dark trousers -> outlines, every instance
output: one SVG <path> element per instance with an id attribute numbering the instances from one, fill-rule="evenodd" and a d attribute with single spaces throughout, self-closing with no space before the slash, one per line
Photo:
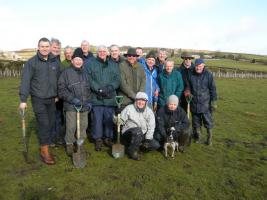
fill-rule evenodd
<path id="1" fill-rule="evenodd" d="M 92 111 L 92 129 L 93 127 L 92 135 L 93 139 L 100 139 L 104 137 L 113 139 L 113 131 L 114 129 L 113 116 L 115 112 L 115 107 L 111 106 L 93 106 Z"/>
<path id="2" fill-rule="evenodd" d="M 47 145 L 51 144 L 52 135 L 55 122 L 55 110 L 56 110 L 54 98 L 44 99 L 42 99 L 37 97 L 33 97 L 31 98 L 32 102 L 33 110 L 35 114 L 37 122 L 38 128 L 38 137 L 40 145 Z"/>
<path id="3" fill-rule="evenodd" d="M 128 150 L 129 151 L 134 150 L 138 150 L 142 143 L 145 139 L 145 135 L 142 132 L 141 128 L 137 127 L 136 128 L 132 128 L 128 129 L 125 133 L 122 134 L 122 142 L 126 147 Z M 147 150 L 155 150 L 159 148 L 160 146 L 160 144 L 154 139 L 150 140 L 148 145 Z"/>
<path id="4" fill-rule="evenodd" d="M 203 127 L 202 126 L 203 123 L 204 125 L 204 127 L 209 129 L 213 128 L 213 121 L 211 112 L 206 112 L 208 113 L 192 113 L 192 125 L 194 129 L 199 128 Z"/>

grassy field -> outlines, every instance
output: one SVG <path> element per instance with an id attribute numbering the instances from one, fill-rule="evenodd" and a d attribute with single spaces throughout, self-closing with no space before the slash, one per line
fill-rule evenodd
<path id="1" fill-rule="evenodd" d="M 19 100 L 18 95 L 19 79 L 0 79 L 0 139 L 1 143 L 0 168 L 0 200 L 21 199 L 49 199 L 74 200 L 97 199 L 160 199 L 183 199 L 187 200 L 200 199 L 206 200 L 215 199 L 231 200 L 235 199 L 252 200 L 260 200 L 267 199 L 267 128 L 266 124 L 267 118 L 267 80 L 243 80 L 223 79 L 217 80 L 217 88 L 219 96 L 218 105 L 218 111 L 214 114 L 216 126 L 214 130 L 214 141 L 211 147 L 201 144 L 192 144 L 184 154 L 178 153 L 175 159 L 165 159 L 160 152 L 151 152 L 143 155 L 140 162 L 131 160 L 126 157 L 116 160 L 111 157 L 108 148 L 101 152 L 95 152 L 93 143 L 86 142 L 86 148 L 91 154 L 87 160 L 87 166 L 83 169 L 74 169 L 71 160 L 66 155 L 63 148 L 59 147 L 52 150 L 57 158 L 57 164 L 53 166 L 46 166 L 39 161 L 35 122 L 31 108 L 28 109 L 26 120 L 30 142 L 30 154 L 35 160 L 35 164 L 26 164 L 23 159 L 21 138 L 20 119 L 17 108 Z"/>

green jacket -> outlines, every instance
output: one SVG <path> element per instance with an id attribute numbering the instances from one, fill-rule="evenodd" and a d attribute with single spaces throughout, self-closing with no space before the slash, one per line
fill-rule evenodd
<path id="1" fill-rule="evenodd" d="M 117 64 L 113 63 L 108 60 L 104 61 L 98 57 L 97 58 L 88 63 L 87 69 L 89 76 L 89 80 L 92 94 L 91 99 L 92 105 L 105 106 L 116 106 L 116 89 L 118 89 L 120 84 L 121 79 L 120 78 L 120 72 Z M 108 85 L 110 85 L 113 87 L 113 91 L 111 93 L 112 98 L 99 98 L 98 91 L 100 91 L 98 90 Z"/>
<path id="2" fill-rule="evenodd" d="M 61 68 L 64 69 L 71 66 L 72 65 L 71 61 L 65 59 L 65 61 L 64 59 L 61 63 Z"/>
<path id="3" fill-rule="evenodd" d="M 145 72 L 143 68 L 140 63 L 137 62 L 137 63 L 132 66 L 127 60 L 119 64 L 120 71 L 121 75 L 121 83 L 120 87 L 119 94 L 120 95 L 124 96 L 123 103 L 124 106 L 133 103 L 137 92 L 145 92 L 146 81 L 146 77 Z"/>
<path id="4" fill-rule="evenodd" d="M 163 73 L 160 74 L 158 78 L 158 83 L 160 90 L 158 101 L 158 103 L 160 106 L 164 106 L 166 103 L 169 96 L 174 94 L 175 95 L 180 99 L 182 93 L 184 88 L 183 81 L 182 77 L 180 72 L 176 70 L 173 70 L 170 75 L 167 75 L 166 71 L 164 69 Z"/>

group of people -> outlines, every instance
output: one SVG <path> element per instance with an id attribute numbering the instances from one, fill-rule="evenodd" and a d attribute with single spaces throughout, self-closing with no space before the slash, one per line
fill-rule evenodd
<path id="1" fill-rule="evenodd" d="M 115 138 L 114 130 L 114 117 L 117 113 L 121 113 L 120 122 L 122 126 L 122 134 L 121 141 L 126 147 L 126 151 L 131 159 L 140 160 L 140 150 L 147 151 L 161 149 L 169 133 L 172 132 L 174 138 L 179 144 L 179 150 L 183 152 L 191 137 L 194 137 L 196 142 L 200 141 L 202 124 L 207 130 L 207 144 L 211 145 L 213 122 L 212 113 L 216 108 L 216 87 L 212 74 L 207 70 L 203 59 L 196 59 L 194 65 L 192 62 L 193 56 L 187 53 L 182 54 L 183 63 L 178 67 L 174 67 L 174 61 L 166 57 L 168 52 L 164 49 L 148 52 L 144 58 L 142 48 L 131 48 L 122 56 L 118 45 L 111 45 L 109 49 L 103 45 L 97 46 L 96 57 L 90 50 L 89 41 L 82 41 L 81 46 L 75 49 L 68 46 L 64 49 L 65 60 L 60 60 L 61 46 L 60 40 L 41 38 L 38 42 L 38 49 L 37 54 L 28 60 L 24 66 L 20 86 L 20 109 L 27 109 L 27 97 L 31 95 L 31 100 L 38 126 L 38 136 L 40 147 L 40 157 L 43 162 L 49 165 L 55 164 L 55 159 L 48 149 L 55 143 L 64 143 L 66 147 L 66 153 L 70 156 L 75 152 L 76 140 L 77 118 L 76 111 L 80 112 L 80 141 L 85 142 L 87 135 L 88 123 L 91 130 L 90 136 L 94 142 L 96 151 L 101 151 L 104 145 L 111 147 Z M 190 134 L 190 123 L 186 113 L 189 102 L 192 119 L 193 135 Z M 123 96 L 122 107 L 117 109 L 116 96 Z"/>

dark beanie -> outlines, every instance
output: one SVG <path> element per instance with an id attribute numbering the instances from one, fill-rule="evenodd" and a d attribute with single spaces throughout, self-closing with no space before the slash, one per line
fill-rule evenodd
<path id="1" fill-rule="evenodd" d="M 83 52 L 81 48 L 77 48 L 76 50 L 75 48 L 74 54 L 73 52 L 72 59 L 74 59 L 76 57 L 81 57 L 79 58 L 83 59 Z"/>

